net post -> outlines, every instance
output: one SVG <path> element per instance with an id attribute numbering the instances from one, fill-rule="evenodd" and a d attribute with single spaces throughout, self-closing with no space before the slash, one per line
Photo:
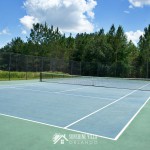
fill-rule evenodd
<path id="1" fill-rule="evenodd" d="M 42 72 L 40 72 L 40 82 L 42 82 Z"/>
<path id="2" fill-rule="evenodd" d="M 95 86 L 94 82 L 94 78 L 93 75 L 91 79 L 92 81 L 92 86 Z"/>

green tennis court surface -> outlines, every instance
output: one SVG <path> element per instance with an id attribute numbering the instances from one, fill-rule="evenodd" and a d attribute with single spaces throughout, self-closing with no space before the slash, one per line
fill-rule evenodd
<path id="1" fill-rule="evenodd" d="M 121 87 L 112 87 L 106 88 L 102 86 L 97 87 L 91 86 L 84 86 L 72 84 L 72 80 L 70 84 L 63 84 L 40 82 L 36 80 L 32 81 L 22 81 L 0 82 L 0 145 L 2 150 L 9 149 L 33 149 L 68 149 L 72 148 L 76 149 L 77 147 L 89 149 L 97 149 L 101 147 L 103 149 L 125 149 L 149 149 L 150 133 L 149 127 L 150 123 L 149 114 L 150 116 L 150 105 L 149 101 L 150 97 L 150 85 L 149 81 L 120 81 Z M 58 141 L 54 141 L 54 137 L 56 134 L 62 135 L 64 142 L 63 144 Z M 81 141 L 84 136 L 83 135 L 96 137 L 93 139 L 88 139 L 88 141 Z M 78 139 L 71 139 L 70 135 L 82 136 Z M 111 82 L 116 84 L 116 81 L 110 80 L 107 84 Z M 88 80 L 83 79 L 80 83 L 86 82 Z M 124 88 L 127 84 L 131 88 Z M 133 84 L 137 85 L 133 87 L 129 85 Z M 106 81 L 102 80 L 103 84 Z"/>

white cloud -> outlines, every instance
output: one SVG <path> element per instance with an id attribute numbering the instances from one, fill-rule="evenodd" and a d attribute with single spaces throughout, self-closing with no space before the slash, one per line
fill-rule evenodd
<path id="1" fill-rule="evenodd" d="M 27 33 L 28 32 L 24 29 L 22 29 L 21 34 L 26 35 Z"/>
<path id="2" fill-rule="evenodd" d="M 124 11 L 124 13 L 129 14 L 131 12 L 127 11 Z"/>
<path id="3" fill-rule="evenodd" d="M 136 46 L 139 40 L 139 38 L 142 34 L 143 35 L 144 32 L 140 30 L 139 30 L 135 31 L 136 32 L 132 31 L 126 32 L 126 34 L 129 42 L 131 40 Z"/>
<path id="4" fill-rule="evenodd" d="M 55 25 L 53 26 L 58 27 L 64 32 L 71 32 L 75 33 L 80 32 L 93 32 L 94 28 L 94 26 L 91 19 L 94 19 L 94 14 L 93 10 L 97 4 L 96 0 L 26 0 L 24 3 L 24 8 L 26 9 L 27 15 L 20 19 L 20 21 L 23 25 L 29 29 L 31 29 L 33 23 L 37 23 L 37 22 L 41 23 L 45 23 L 46 22 L 50 25 Z"/>
<path id="5" fill-rule="evenodd" d="M 10 35 L 12 33 L 10 33 L 8 28 L 3 29 L 1 32 L 0 30 L 0 35 Z"/>
<path id="6" fill-rule="evenodd" d="M 133 9 L 133 6 L 131 5 L 129 5 L 129 9 Z"/>
<path id="7" fill-rule="evenodd" d="M 31 29 L 33 24 L 38 22 L 38 19 L 33 17 L 34 16 L 24 16 L 24 17 L 20 19 L 20 22 L 29 29 Z"/>
<path id="8" fill-rule="evenodd" d="M 143 7 L 145 5 L 150 5 L 150 0 L 129 0 L 130 3 L 135 7 Z"/>

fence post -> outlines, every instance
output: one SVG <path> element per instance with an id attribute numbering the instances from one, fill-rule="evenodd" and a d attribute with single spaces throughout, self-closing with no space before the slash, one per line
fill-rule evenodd
<path id="1" fill-rule="evenodd" d="M 71 61 L 71 76 L 73 73 L 73 61 Z"/>
<path id="2" fill-rule="evenodd" d="M 11 78 L 11 73 L 10 75 L 11 69 L 11 52 L 9 55 L 9 82 Z"/>
<path id="3" fill-rule="evenodd" d="M 51 71 L 51 59 L 49 59 L 49 70 L 47 71 Z"/>
<path id="4" fill-rule="evenodd" d="M 26 56 L 26 80 L 28 80 L 28 56 Z"/>
<path id="5" fill-rule="evenodd" d="M 97 61 L 97 77 L 99 77 L 99 63 Z"/>
<path id="6" fill-rule="evenodd" d="M 41 65 L 42 69 L 41 67 L 41 72 L 45 71 L 43 69 L 44 65 L 43 64 L 43 60 L 44 58 L 42 56 L 42 67 Z"/>
<path id="7" fill-rule="evenodd" d="M 147 67 L 146 74 L 146 78 L 149 78 L 149 62 L 147 58 Z"/>
<path id="8" fill-rule="evenodd" d="M 80 75 L 82 75 L 82 64 L 80 60 Z"/>

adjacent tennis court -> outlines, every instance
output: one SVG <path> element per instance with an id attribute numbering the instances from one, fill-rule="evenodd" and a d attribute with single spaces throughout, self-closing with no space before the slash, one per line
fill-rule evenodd
<path id="1" fill-rule="evenodd" d="M 46 82 L 33 81 L 23 82 L 25 81 L 11 82 L 1 82 L 0 89 L 0 116 L 10 117 L 27 121 L 58 128 L 59 129 L 94 135 L 98 137 L 103 138 L 109 140 L 118 140 L 130 124 L 150 99 L 150 81 L 125 79 L 110 78 L 106 78 L 82 77 L 63 77 L 63 79 L 55 75 L 49 79 L 44 75 L 41 80 Z M 82 86 L 87 85 L 89 86 Z"/>

